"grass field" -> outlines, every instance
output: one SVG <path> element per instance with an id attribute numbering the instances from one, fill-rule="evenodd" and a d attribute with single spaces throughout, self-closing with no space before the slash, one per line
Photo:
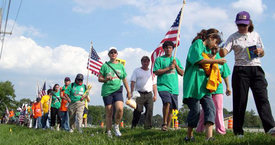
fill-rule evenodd
<path id="1" fill-rule="evenodd" d="M 0 145 L 72 145 L 85 144 L 83 145 L 92 144 L 107 144 L 122 145 L 126 144 L 145 145 L 153 144 L 158 145 L 162 145 L 187 144 L 183 141 L 186 134 L 186 129 L 181 129 L 176 131 L 170 130 L 167 132 L 163 132 L 157 129 L 145 130 L 142 128 L 137 128 L 132 130 L 129 128 L 125 128 L 121 129 L 123 136 L 118 138 L 117 137 L 109 138 L 104 133 L 104 128 L 83 128 L 83 134 L 77 133 L 71 133 L 62 131 L 56 132 L 58 131 L 42 130 L 36 130 L 14 125 L 6 125 L 0 124 Z M 261 133 L 252 133 L 246 132 L 244 138 L 238 138 L 234 136 L 232 132 L 229 131 L 226 135 L 219 135 L 214 132 L 215 141 L 205 142 L 205 138 L 203 133 L 195 133 L 196 141 L 187 143 L 188 144 L 215 144 L 219 145 L 228 144 L 237 145 L 235 144 L 256 145 L 270 145 L 275 144 L 275 138 L 267 134 Z"/>

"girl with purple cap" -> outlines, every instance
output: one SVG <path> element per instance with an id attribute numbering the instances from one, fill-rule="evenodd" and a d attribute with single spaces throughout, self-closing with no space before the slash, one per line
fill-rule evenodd
<path id="1" fill-rule="evenodd" d="M 252 21 L 248 12 L 242 11 L 237 14 L 235 22 L 237 26 L 238 31 L 232 34 L 227 40 L 225 44 L 223 49 L 219 51 L 221 57 L 225 56 L 233 50 L 235 57 L 235 63 L 233 71 L 232 79 L 233 97 L 233 126 L 234 134 L 240 136 L 238 137 L 243 137 L 244 132 L 243 129 L 244 117 L 247 105 L 248 95 L 249 88 L 251 88 L 256 105 L 258 113 L 262 121 L 263 127 L 266 133 L 271 133 L 269 134 L 275 135 L 275 123 L 272 114 L 267 92 L 267 81 L 265 78 L 265 74 L 261 66 L 260 58 L 264 56 L 264 47 L 261 39 L 258 33 L 254 31 L 254 27 Z"/>

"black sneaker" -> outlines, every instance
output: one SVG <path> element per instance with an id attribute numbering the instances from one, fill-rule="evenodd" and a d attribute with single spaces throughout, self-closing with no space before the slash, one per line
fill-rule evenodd
<path id="1" fill-rule="evenodd" d="M 184 138 L 185 142 L 195 142 L 195 138 L 193 137 L 190 138 L 186 137 Z"/>
<path id="2" fill-rule="evenodd" d="M 213 137 L 211 137 L 205 140 L 208 142 L 209 141 L 214 141 L 216 139 Z"/>

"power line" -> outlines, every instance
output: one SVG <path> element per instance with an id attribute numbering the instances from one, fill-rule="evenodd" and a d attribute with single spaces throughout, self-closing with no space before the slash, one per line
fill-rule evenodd
<path id="1" fill-rule="evenodd" d="M 6 4 L 6 0 L 4 0 L 3 3 L 3 12 L 5 12 Z M 4 16 L 4 13 L 3 14 Z"/>
<path id="2" fill-rule="evenodd" d="M 9 12 L 10 8 L 11 0 L 9 0 L 8 8 L 7 13 L 5 25 L 3 35 L 2 44 L 1 49 L 0 58 L 1 60 L 3 50 L 4 42 L 6 31 L 7 24 L 8 20 Z"/>
<path id="3" fill-rule="evenodd" d="M 22 2 L 22 0 L 20 2 L 20 3 L 16 16 L 13 26 L 11 30 L 11 34 L 13 30 L 16 22 L 17 20 L 18 15 L 21 8 Z"/>

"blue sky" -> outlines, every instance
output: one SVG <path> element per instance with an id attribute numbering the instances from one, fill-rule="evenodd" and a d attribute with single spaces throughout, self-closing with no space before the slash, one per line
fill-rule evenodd
<path id="1" fill-rule="evenodd" d="M 46 79 L 48 84 L 53 84 L 58 83 L 63 86 L 63 80 L 67 75 L 73 80 L 78 72 L 87 74 L 86 66 L 88 54 L 91 40 L 93 43 L 94 47 L 104 61 L 107 60 L 107 50 L 112 46 L 118 47 L 119 53 L 118 57 L 126 60 L 126 69 L 129 79 L 134 69 L 140 66 L 140 58 L 144 55 L 150 56 L 151 52 L 157 47 L 172 24 L 182 5 L 182 1 L 176 0 L 103 0 L 98 1 L 92 0 L 24 0 L 20 12 L 13 31 L 13 35 L 6 35 L 2 59 L 0 61 L 0 81 L 10 80 L 14 85 L 18 101 L 20 98 L 29 98 L 34 99 L 37 91 L 37 82 L 41 83 Z M 186 55 L 191 41 L 201 29 L 216 28 L 223 32 L 225 39 L 237 30 L 234 22 L 236 14 L 240 11 L 245 10 L 249 12 L 255 26 L 255 30 L 259 33 L 264 43 L 266 55 L 261 60 L 269 84 L 268 89 L 271 106 L 275 117 L 275 81 L 274 77 L 275 71 L 273 63 L 274 50 L 272 50 L 273 46 L 275 18 L 275 12 L 273 8 L 275 2 L 271 0 L 237 0 L 209 1 L 189 0 L 186 3 L 183 16 L 181 32 L 181 43 L 178 49 L 177 56 L 185 67 Z M 96 76 L 90 76 L 89 81 L 93 86 L 90 105 L 104 105 L 100 95 L 101 83 L 97 82 Z M 12 1 L 7 31 L 10 31 L 13 24 L 20 1 Z M 232 111 L 232 96 L 228 97 L 224 97 L 224 107 Z M 159 97 L 154 108 L 154 114 L 161 114 L 161 108 L 162 104 Z M 226 58 L 231 69 L 233 68 L 234 62 L 234 57 L 232 52 Z M 255 104 L 252 96 L 250 92 L 249 102 L 247 108 L 256 110 Z M 179 105 L 181 105 L 182 97 L 182 78 L 180 78 L 179 84 L 180 88 Z M 3 6 L 2 0 L 0 5 Z"/>

